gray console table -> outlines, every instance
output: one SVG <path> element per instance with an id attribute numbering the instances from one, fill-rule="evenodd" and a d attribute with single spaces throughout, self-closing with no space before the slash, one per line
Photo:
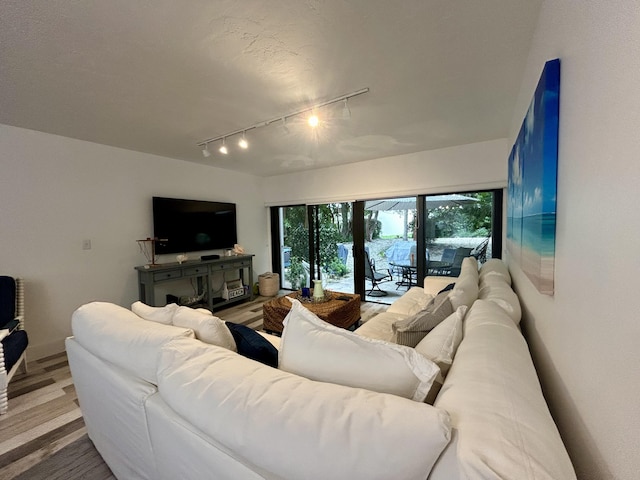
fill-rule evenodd
<path id="1" fill-rule="evenodd" d="M 161 283 L 183 279 L 196 278 L 199 286 L 206 288 L 205 302 L 210 310 L 221 308 L 227 305 L 253 298 L 253 276 L 252 255 L 222 256 L 218 259 L 189 261 L 182 263 L 171 263 L 152 266 L 137 266 L 139 290 L 139 300 L 149 305 L 155 306 L 155 286 Z M 248 285 L 248 292 L 230 299 L 215 302 L 210 290 L 211 286 L 210 278 L 217 274 L 223 274 L 233 271 L 239 273 L 233 278 L 241 278 L 243 285 Z"/>

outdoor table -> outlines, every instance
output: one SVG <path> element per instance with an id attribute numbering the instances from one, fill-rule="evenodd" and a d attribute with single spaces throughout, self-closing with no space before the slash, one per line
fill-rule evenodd
<path id="1" fill-rule="evenodd" d="M 388 265 L 399 268 L 401 272 L 401 280 L 396 283 L 397 289 L 402 286 L 408 289 L 417 284 L 417 282 L 414 282 L 414 276 L 417 280 L 417 265 L 409 263 L 404 262 L 400 263 L 395 263 L 393 262 Z"/>

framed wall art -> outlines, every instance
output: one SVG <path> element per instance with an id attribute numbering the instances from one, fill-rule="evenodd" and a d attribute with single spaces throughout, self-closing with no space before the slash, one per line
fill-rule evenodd
<path id="1" fill-rule="evenodd" d="M 556 59 L 546 63 L 524 120 L 510 154 L 509 159 L 507 206 L 507 248 L 511 259 L 519 264 L 525 274 L 542 294 L 553 295 L 555 258 L 558 145 L 560 73 L 560 60 Z"/>

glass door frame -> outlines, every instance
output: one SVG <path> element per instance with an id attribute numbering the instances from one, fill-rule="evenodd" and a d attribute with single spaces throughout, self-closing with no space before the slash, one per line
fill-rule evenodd
<path id="1" fill-rule="evenodd" d="M 299 205 L 274 206 L 270 207 L 271 244 L 272 270 L 280 275 L 281 287 L 283 282 L 282 245 L 280 245 L 281 225 L 280 213 L 282 208 L 300 206 L 306 206 L 306 212 L 309 229 L 309 243 L 310 283 L 317 277 L 317 273 L 320 269 L 320 231 L 318 227 L 319 221 L 319 205 Z M 365 246 L 365 224 L 364 213 L 365 201 L 359 200 L 352 203 L 352 223 L 354 270 L 354 291 L 364 302 L 365 298 L 364 256 Z M 437 195 L 444 195 L 458 193 L 492 192 L 492 222 L 491 241 L 493 258 L 501 258 L 503 227 L 503 203 L 504 189 L 482 189 L 464 192 L 448 192 Z M 426 252 L 426 238 L 425 231 L 427 211 L 426 206 L 426 200 L 429 195 L 416 195 L 416 252 Z M 417 285 L 423 287 L 427 262 L 426 255 L 418 253 L 416 261 L 417 265 Z"/>

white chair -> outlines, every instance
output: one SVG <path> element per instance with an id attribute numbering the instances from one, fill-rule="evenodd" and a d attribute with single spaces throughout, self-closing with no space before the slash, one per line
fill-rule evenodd
<path id="1" fill-rule="evenodd" d="M 7 391 L 9 382 L 19 369 L 27 373 L 26 350 L 28 343 L 27 333 L 24 329 L 24 283 L 22 279 L 16 279 L 6 276 L 0 276 L 0 416 L 8 411 L 8 396 Z"/>

